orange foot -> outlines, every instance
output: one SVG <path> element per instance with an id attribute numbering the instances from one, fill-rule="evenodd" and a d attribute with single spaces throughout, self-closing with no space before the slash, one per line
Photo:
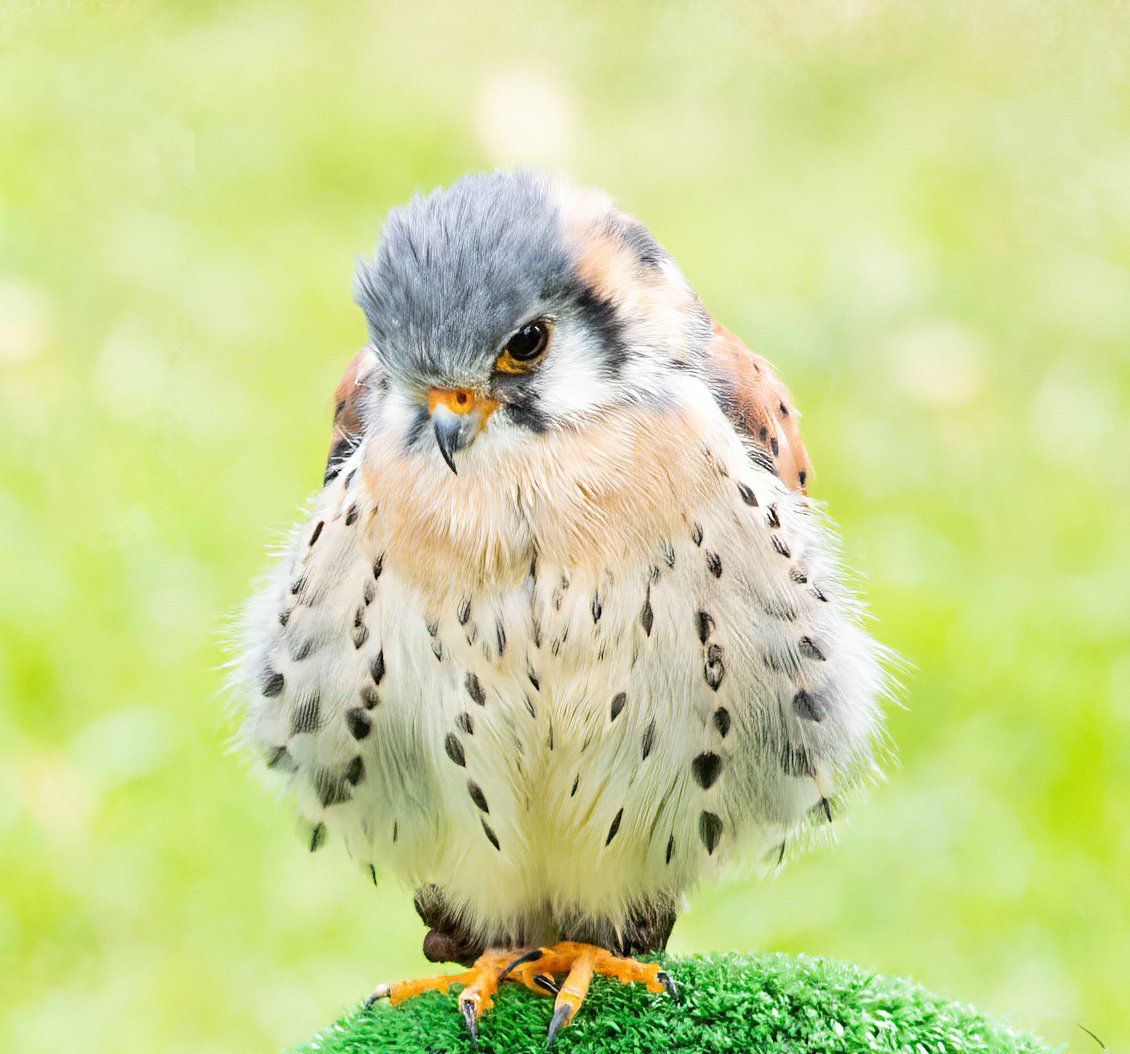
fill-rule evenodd
<path id="1" fill-rule="evenodd" d="M 499 984 L 507 978 L 516 981 L 535 991 L 555 995 L 555 1006 L 547 1037 L 547 1046 L 551 1046 L 559 1030 L 569 1024 L 585 998 L 594 974 L 612 977 L 623 983 L 641 982 L 652 992 L 666 991 L 677 999 L 677 990 L 671 978 L 656 964 L 618 957 L 597 946 L 564 941 L 551 948 L 538 948 L 515 956 L 513 952 L 488 951 L 469 969 L 459 973 L 378 986 L 367 1002 L 366 1007 L 385 997 L 394 1005 L 422 992 L 436 990 L 446 993 L 452 984 L 464 986 L 459 995 L 459 1007 L 473 1042 L 477 1042 L 477 1023 L 483 1012 L 490 1010 Z M 553 978 L 566 975 L 560 986 Z"/>

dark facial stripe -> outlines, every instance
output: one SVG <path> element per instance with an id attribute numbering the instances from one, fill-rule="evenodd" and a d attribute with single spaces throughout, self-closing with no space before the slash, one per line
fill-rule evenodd
<path id="1" fill-rule="evenodd" d="M 505 406 L 505 416 L 513 423 L 519 427 L 524 428 L 537 434 L 543 434 L 550 428 L 551 418 L 541 410 L 534 396 L 530 395 L 521 402 L 510 403 Z"/>
<path id="2" fill-rule="evenodd" d="M 429 424 L 429 416 L 425 408 L 419 407 L 416 411 L 409 425 L 404 438 L 404 447 L 407 452 L 415 448 L 426 431 Z"/>
<path id="3" fill-rule="evenodd" d="M 624 327 L 619 318 L 614 304 L 597 296 L 593 290 L 581 284 L 573 295 L 573 302 L 582 323 L 598 337 L 603 370 L 609 379 L 615 379 L 619 374 L 628 353 L 623 331 Z"/>

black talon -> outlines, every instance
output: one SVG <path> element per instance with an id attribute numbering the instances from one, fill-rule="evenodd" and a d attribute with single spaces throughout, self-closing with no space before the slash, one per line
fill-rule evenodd
<path id="1" fill-rule="evenodd" d="M 502 970 L 498 977 L 499 984 L 517 967 L 541 957 L 542 953 L 542 948 L 535 948 L 530 951 L 524 953 L 514 960 Z"/>
<path id="2" fill-rule="evenodd" d="M 367 1011 L 371 1009 L 376 1002 L 389 997 L 391 986 L 386 984 L 380 984 L 374 990 L 370 996 L 364 1001 L 364 1009 Z"/>
<path id="3" fill-rule="evenodd" d="M 677 1003 L 681 1003 L 681 997 L 677 987 L 674 981 L 666 971 L 658 971 L 657 978 L 673 1001 Z"/>
<path id="4" fill-rule="evenodd" d="M 544 974 L 538 974 L 533 977 L 533 981 L 540 987 L 552 994 L 557 995 L 561 988 L 556 984 L 552 978 Z"/>
<path id="5" fill-rule="evenodd" d="M 572 1013 L 571 1007 L 567 1004 L 562 1004 L 556 1007 L 548 1030 L 546 1046 L 547 1050 L 553 1046 L 557 1034 L 559 1030 L 563 1025 L 568 1023 Z"/>
<path id="6" fill-rule="evenodd" d="M 465 1024 L 470 1036 L 473 1049 L 478 1050 L 477 1039 L 477 1024 L 475 1010 L 475 1005 L 469 1000 L 464 1001 L 460 1000 L 460 1007 Z"/>

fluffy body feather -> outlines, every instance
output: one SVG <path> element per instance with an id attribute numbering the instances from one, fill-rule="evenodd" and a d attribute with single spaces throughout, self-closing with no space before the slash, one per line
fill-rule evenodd
<path id="1" fill-rule="evenodd" d="M 428 325 L 410 325 L 415 353 L 402 371 L 389 359 L 395 287 L 374 298 L 383 314 L 380 341 L 359 353 L 338 392 L 338 425 L 326 484 L 248 614 L 241 679 L 248 702 L 246 738 L 296 793 L 317 845 L 327 830 L 340 834 L 355 859 L 434 892 L 469 946 L 513 946 L 567 939 L 624 947 L 662 945 L 683 892 L 729 859 L 746 856 L 777 864 L 800 835 L 828 825 L 845 794 L 870 772 L 883 682 L 879 648 L 859 627 L 859 606 L 837 576 L 831 532 L 803 493 L 809 470 L 787 394 L 767 365 L 709 320 L 680 273 L 645 231 L 598 196 L 538 177 L 526 177 L 546 200 L 570 275 L 605 312 L 580 311 L 575 329 L 565 307 L 536 392 L 539 428 L 522 412 L 501 411 L 451 472 L 419 431 L 419 389 L 430 376 Z M 606 348 L 595 346 L 614 327 L 622 361 L 610 376 Z M 519 323 L 529 312 L 520 302 L 505 309 Z M 428 274 L 416 274 L 411 289 L 430 288 Z M 363 302 L 373 290 L 370 275 L 359 280 Z M 453 223 L 475 221 L 462 204 Z"/>

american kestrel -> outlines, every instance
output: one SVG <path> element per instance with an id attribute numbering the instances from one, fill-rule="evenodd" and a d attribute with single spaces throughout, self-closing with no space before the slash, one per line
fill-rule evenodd
<path id="1" fill-rule="evenodd" d="M 458 1004 L 473 1035 L 503 976 L 556 995 L 549 1038 L 575 1015 L 594 971 L 662 990 L 673 985 L 657 966 L 626 957 L 664 948 L 686 890 L 736 857 L 775 865 L 837 818 L 844 796 L 872 773 L 884 682 L 882 650 L 860 627 L 860 605 L 841 580 L 832 528 L 805 495 L 810 469 L 790 397 L 768 363 L 713 320 L 653 234 L 604 195 L 539 172 L 471 175 L 391 212 L 373 258 L 357 264 L 354 291 L 370 336 L 341 381 L 325 482 L 247 615 L 239 679 L 248 703 L 244 737 L 296 794 L 316 849 L 331 832 L 372 875 L 389 869 L 415 890 L 429 959 L 467 964 L 466 972 L 378 987 L 395 1003 L 420 991 L 463 984 Z"/>

